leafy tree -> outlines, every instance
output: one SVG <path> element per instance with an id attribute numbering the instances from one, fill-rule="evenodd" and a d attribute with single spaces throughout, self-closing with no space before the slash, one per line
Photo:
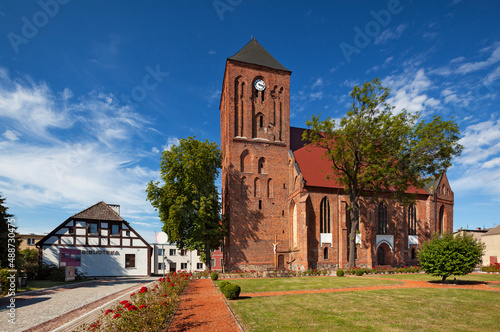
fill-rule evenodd
<path id="1" fill-rule="evenodd" d="M 355 86 L 350 95 L 353 101 L 346 116 L 337 121 L 330 118 L 320 122 L 320 116 L 313 116 L 307 123 L 309 130 L 304 131 L 303 138 L 309 144 L 325 149 L 325 156 L 331 161 L 333 177 L 343 185 L 350 199 L 350 217 L 351 221 L 350 238 L 350 248 L 354 248 L 349 253 L 349 267 L 355 266 L 355 235 L 359 224 L 360 198 L 372 194 L 376 199 L 381 193 L 390 194 L 407 205 L 413 198 L 406 193 L 410 186 L 421 188 L 425 185 L 425 177 L 436 176 L 451 166 L 451 159 L 461 153 L 463 147 L 458 143 L 459 135 L 458 125 L 452 121 L 442 121 L 440 117 L 434 116 L 431 122 L 419 121 L 420 114 L 411 114 L 404 110 L 397 112 L 386 101 L 391 90 L 381 86 L 378 78 L 359 86 Z"/>
<path id="2" fill-rule="evenodd" d="M 425 272 L 434 276 L 442 277 L 443 283 L 446 278 L 452 275 L 465 275 L 473 271 L 476 266 L 482 262 L 482 255 L 484 254 L 485 244 L 473 238 L 473 236 L 468 234 L 454 236 L 450 232 L 443 235 L 434 234 L 433 238 L 424 244 L 417 256 L 421 266 Z"/>
<path id="3" fill-rule="evenodd" d="M 150 181 L 147 188 L 147 198 L 159 213 L 160 218 L 164 224 L 163 229 L 167 234 L 170 241 L 176 243 L 179 248 L 197 249 L 201 250 L 204 246 L 207 268 L 211 271 L 210 247 L 218 248 L 224 236 L 224 229 L 220 215 L 221 205 L 215 181 L 218 176 L 221 165 L 221 154 L 217 145 L 208 141 L 202 142 L 192 137 L 181 139 L 178 145 L 164 151 L 161 160 L 161 177 L 163 181 L 162 185 L 158 182 Z"/>
<path id="4" fill-rule="evenodd" d="M 16 228 L 13 223 L 9 222 L 13 216 L 7 212 L 8 208 L 5 204 L 5 198 L 0 195 L 0 267 L 9 268 L 14 268 L 15 262 L 15 258 L 16 254 L 13 255 L 12 254 L 9 260 L 9 247 L 12 253 L 12 249 L 14 249 L 14 253 L 17 253 L 20 241 L 16 238 L 8 235 L 13 233 L 17 236 Z"/>

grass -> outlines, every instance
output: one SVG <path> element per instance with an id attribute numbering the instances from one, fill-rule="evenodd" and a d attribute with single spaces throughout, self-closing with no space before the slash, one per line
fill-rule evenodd
<path id="1" fill-rule="evenodd" d="M 292 278 L 267 278 L 245 279 L 239 279 L 230 281 L 239 285 L 244 293 L 257 292 L 281 291 L 296 290 L 303 290 L 318 289 L 335 288 L 356 287 L 384 285 L 399 285 L 401 282 L 390 280 L 382 280 L 353 277 L 296 277 Z M 217 284 L 225 279 L 216 281 Z"/>
<path id="2" fill-rule="evenodd" d="M 423 330 L 444 331 L 467 331 L 471 330 L 486 331 L 498 330 L 500 323 L 500 293 L 494 292 L 453 289 L 394 289 L 357 292 L 293 295 L 247 298 L 228 302 L 231 308 L 246 331 L 347 331 L 363 330 L 372 331 L 419 331 Z"/>
<path id="3" fill-rule="evenodd" d="M 381 278 L 395 279 L 408 280 L 435 281 L 440 281 L 442 277 L 435 277 L 428 274 L 419 273 L 417 274 L 385 274 L 365 275 L 366 277 Z M 455 277 L 457 280 L 472 281 L 500 281 L 500 274 L 471 274 L 463 276 L 452 276 L 447 278 L 446 281 L 452 281 Z"/>

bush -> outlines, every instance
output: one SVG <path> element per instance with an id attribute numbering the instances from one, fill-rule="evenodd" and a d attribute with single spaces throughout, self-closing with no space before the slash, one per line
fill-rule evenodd
<path id="1" fill-rule="evenodd" d="M 358 269 L 358 271 L 357 269 L 355 273 L 356 275 L 357 276 L 362 276 L 364 273 L 365 272 L 364 269 Z"/>
<path id="2" fill-rule="evenodd" d="M 341 269 L 340 269 L 336 271 L 336 275 L 339 277 L 343 277 L 344 275 L 344 271 Z"/>
<path id="3" fill-rule="evenodd" d="M 215 271 L 211 273 L 211 280 L 213 281 L 218 280 L 218 276 L 217 271 L 216 273 Z"/>
<path id="4" fill-rule="evenodd" d="M 223 293 L 224 288 L 231 283 L 227 281 L 223 281 L 221 282 L 220 282 L 218 286 L 219 286 L 219 290 Z"/>
<path id="5" fill-rule="evenodd" d="M 454 236 L 450 233 L 442 235 L 435 234 L 430 241 L 426 242 L 418 254 L 418 258 L 421 264 L 422 269 L 427 273 L 436 276 L 442 277 L 442 281 L 452 275 L 465 275 L 473 271 L 476 266 L 481 263 L 485 245 L 472 237 L 472 235 L 460 235 Z"/>
<path id="6" fill-rule="evenodd" d="M 239 285 L 231 283 L 228 283 L 223 289 L 223 293 L 226 298 L 230 300 L 233 300 L 238 298 L 241 290 L 241 288 Z"/>

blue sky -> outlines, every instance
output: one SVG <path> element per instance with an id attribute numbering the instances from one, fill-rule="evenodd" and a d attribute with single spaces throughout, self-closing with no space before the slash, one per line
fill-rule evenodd
<path id="1" fill-rule="evenodd" d="M 447 173 L 455 193 L 454 228 L 491 227 L 500 224 L 500 49 L 500 2 L 494 1 L 422 1 L 247 1 L 239 0 L 193 1 L 85 1 L 53 0 L 31 1 L 20 0 L 0 2 L 0 191 L 6 198 L 21 233 L 47 233 L 72 215 L 100 201 L 121 205 L 122 216 L 149 242 L 162 226 L 155 211 L 146 200 L 145 190 L 148 180 L 157 179 L 161 152 L 184 137 L 192 136 L 220 143 L 219 101 L 226 58 L 235 54 L 254 36 L 280 63 L 291 70 L 291 126 L 303 127 L 313 113 L 339 118 L 348 110 L 352 87 L 377 77 L 391 90 L 390 104 L 429 118 L 436 114 L 448 119 L 453 115 L 459 124 L 465 150 Z"/>

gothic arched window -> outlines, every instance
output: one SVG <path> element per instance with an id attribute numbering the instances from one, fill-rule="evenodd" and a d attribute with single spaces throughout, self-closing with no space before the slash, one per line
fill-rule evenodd
<path id="1" fill-rule="evenodd" d="M 324 197 L 321 202 L 320 205 L 320 233 L 330 233 L 330 205 L 328 200 L 327 197 Z"/>
<path id="2" fill-rule="evenodd" d="M 385 203 L 381 202 L 378 207 L 378 234 L 383 235 L 387 234 L 388 230 L 388 218 L 387 207 Z"/>
<path id="3" fill-rule="evenodd" d="M 407 217 L 408 225 L 408 235 L 417 235 L 417 223 L 416 212 L 416 208 L 415 204 L 411 204 L 408 208 L 408 219 Z"/>

